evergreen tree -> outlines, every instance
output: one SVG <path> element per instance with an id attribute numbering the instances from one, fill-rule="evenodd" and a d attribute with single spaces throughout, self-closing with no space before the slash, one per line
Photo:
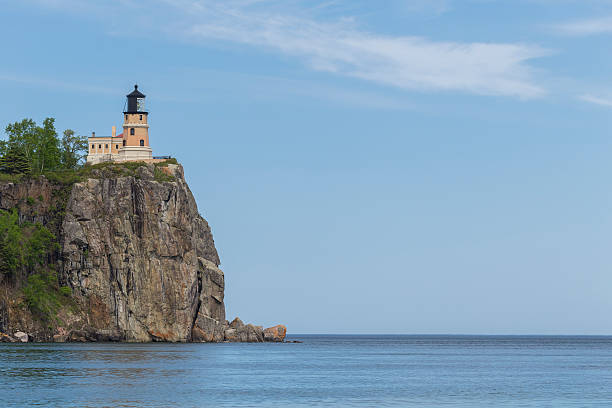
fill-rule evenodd
<path id="1" fill-rule="evenodd" d="M 12 174 L 30 174 L 32 170 L 29 162 L 22 148 L 17 145 L 12 145 L 7 148 L 5 155 L 0 158 L 0 171 L 5 173 Z"/>

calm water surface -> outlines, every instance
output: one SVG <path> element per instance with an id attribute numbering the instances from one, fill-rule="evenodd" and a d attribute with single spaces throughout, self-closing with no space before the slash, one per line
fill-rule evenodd
<path id="1" fill-rule="evenodd" d="M 403 407 L 612 407 L 612 337 L 501 337 L 479 336 L 294 336 L 301 344 L 0 344 L 0 407 L 22 407 L 36 405 L 56 407 L 281 407 L 306 406 Z"/>

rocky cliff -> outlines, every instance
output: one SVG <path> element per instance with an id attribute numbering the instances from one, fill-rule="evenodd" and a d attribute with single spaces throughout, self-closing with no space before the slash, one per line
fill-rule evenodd
<path id="1" fill-rule="evenodd" d="M 44 177 L 16 183 L 0 183 L 0 210 L 18 209 L 20 220 L 45 224 L 57 237 L 59 245 L 55 255 L 50 255 L 50 263 L 56 271 L 59 285 L 70 288 L 71 298 L 52 318 L 43 321 L 25 307 L 19 291 L 20 282 L 4 282 L 0 302 L 0 331 L 16 338 L 14 333 L 21 332 L 38 341 L 171 341 L 175 342 L 196 341 L 210 342 L 229 341 L 284 341 L 285 326 L 263 330 L 260 326 L 246 325 L 236 318 L 231 324 L 226 320 L 224 300 L 224 274 L 219 268 L 220 261 L 208 223 L 201 217 L 180 165 L 166 163 L 162 165 L 133 163 L 127 168 L 121 164 L 94 166 L 77 182 L 66 184 L 52 182 Z"/>

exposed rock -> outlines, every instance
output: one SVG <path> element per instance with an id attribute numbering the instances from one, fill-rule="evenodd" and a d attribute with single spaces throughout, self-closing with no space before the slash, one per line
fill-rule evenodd
<path id="1" fill-rule="evenodd" d="M 18 183 L 0 183 L 0 209 L 8 210 L 16 208 L 21 220 L 41 223 L 49 227 L 58 239 L 60 248 L 51 260 L 57 267 L 60 284 L 71 288 L 74 305 L 59 310 L 57 318 L 58 324 L 39 321 L 22 305 L 19 282 L 0 296 L 0 331 L 11 332 L 16 329 L 30 333 L 29 340 L 63 342 L 116 341 L 144 342 L 155 341 L 183 342 L 188 341 L 206 342 L 239 341 L 247 342 L 276 341 L 285 335 L 279 332 L 265 334 L 261 326 L 245 325 L 238 317 L 230 323 L 226 322 L 224 299 L 225 279 L 209 225 L 200 215 L 194 198 L 185 181 L 182 166 L 170 164 L 162 168 L 149 164 L 135 167 L 129 177 L 124 170 L 105 167 L 92 169 L 92 177 L 71 186 L 51 182 L 43 177 Z M 6 282 L 0 282 L 0 286 L 8 287 Z"/>
<path id="2" fill-rule="evenodd" d="M 287 328 L 283 325 L 276 325 L 278 326 L 271 327 L 264 330 L 264 340 L 271 342 L 283 342 L 286 336 Z"/>
<path id="3" fill-rule="evenodd" d="M 229 326 L 234 329 L 239 329 L 245 326 L 245 325 L 240 318 L 236 317 L 230 324 Z"/>
<path id="4" fill-rule="evenodd" d="M 212 262 L 204 258 L 198 257 L 198 282 L 200 307 L 198 311 L 199 315 L 210 317 L 220 322 L 225 322 L 224 290 L 225 286 L 224 281 L 224 273 Z"/>
<path id="5" fill-rule="evenodd" d="M 14 343 L 20 341 L 7 334 L 0 332 L 0 343 Z"/>
<path id="6" fill-rule="evenodd" d="M 229 328 L 224 331 L 224 337 L 225 341 L 233 342 L 237 341 L 237 330 L 233 328 Z"/>
<path id="7" fill-rule="evenodd" d="M 192 341 L 199 342 L 220 342 L 224 340 L 225 324 L 206 316 L 198 315 L 192 330 Z"/>
<path id="8" fill-rule="evenodd" d="M 223 273 L 217 268 L 219 260 L 209 226 L 199 213 L 194 199 L 178 168 L 175 169 L 175 182 L 159 182 L 152 180 L 153 174 L 152 165 L 138 168 L 140 178 L 92 179 L 74 185 L 66 210 L 63 226 L 65 234 L 62 242 L 65 276 L 77 297 L 84 302 L 95 303 L 96 307 L 90 314 L 97 314 L 95 327 L 102 330 L 118 330 L 126 341 L 187 341 L 191 338 L 194 316 L 210 317 L 216 320 L 224 320 L 223 290 L 224 286 Z"/>
<path id="9" fill-rule="evenodd" d="M 42 175 L 41 177 L 34 179 L 27 179 L 18 183 L 0 183 L 0 209 L 9 210 L 14 208 L 18 210 L 20 220 L 47 225 L 53 218 L 54 199 L 62 189 L 63 186 L 52 183 Z"/>
<path id="10" fill-rule="evenodd" d="M 19 331 L 14 333 L 14 337 L 18 340 L 23 343 L 27 343 L 29 339 L 29 337 L 26 333 Z"/>
<path id="11" fill-rule="evenodd" d="M 137 169 L 136 174 L 137 172 L 137 177 L 144 180 L 154 180 L 154 175 L 153 166 L 142 166 Z"/>
<path id="12" fill-rule="evenodd" d="M 233 323 L 238 321 L 234 328 L 230 328 L 229 336 L 226 336 L 226 341 L 235 342 L 264 342 L 263 332 L 263 328 L 260 326 L 255 326 L 251 324 L 245 325 L 239 319 L 235 319 Z"/>
<path id="13" fill-rule="evenodd" d="M 246 328 L 246 341 L 249 342 L 262 342 L 264 341 L 263 332 L 263 327 L 261 326 L 257 326 L 250 324 L 249 324 L 245 326 Z"/>

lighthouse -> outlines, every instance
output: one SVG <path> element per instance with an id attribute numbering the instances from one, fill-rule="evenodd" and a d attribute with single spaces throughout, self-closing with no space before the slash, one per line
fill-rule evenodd
<path id="1" fill-rule="evenodd" d="M 122 161 L 143 160 L 148 160 L 152 159 L 152 150 L 149 145 L 148 122 L 148 113 L 145 108 L 145 100 L 146 96 L 138 90 L 138 85 L 135 85 L 133 91 L 127 95 L 127 109 L 124 113 L 123 134 L 123 145 L 119 152 Z"/>
<path id="2" fill-rule="evenodd" d="M 114 161 L 120 162 L 125 161 L 153 161 L 152 150 L 149 144 L 149 134 L 148 113 L 145 107 L 145 100 L 146 96 L 138 90 L 138 85 L 135 85 L 133 91 L 126 96 L 127 100 L 126 106 L 127 108 L 123 113 L 123 133 L 116 135 L 116 129 L 113 125 L 111 136 L 96 136 L 95 131 L 88 139 L 88 150 L 87 163 L 94 164 L 103 162 Z"/>

